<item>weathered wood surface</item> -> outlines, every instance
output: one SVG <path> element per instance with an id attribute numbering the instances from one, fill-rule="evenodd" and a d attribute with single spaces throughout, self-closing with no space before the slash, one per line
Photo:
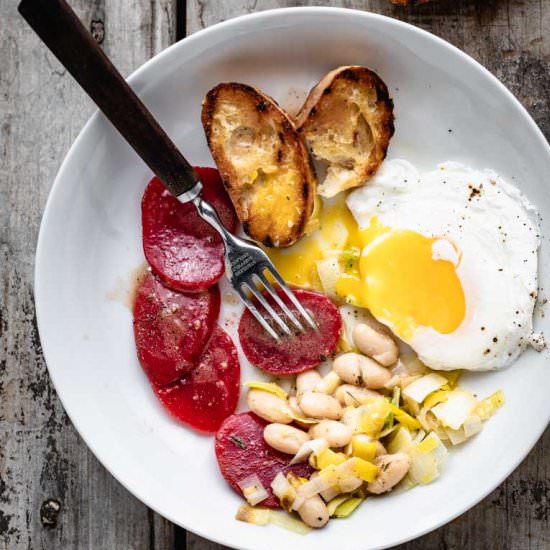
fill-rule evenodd
<path id="1" fill-rule="evenodd" d="M 36 549 L 173 549 L 214 550 L 222 547 L 175 528 L 136 500 L 109 475 L 86 448 L 65 415 L 47 376 L 37 335 L 32 294 L 32 274 L 38 225 L 47 194 L 62 158 L 94 108 L 18 16 L 13 2 L 0 2 L 0 384 L 0 550 Z M 550 138 L 550 3 L 546 0 L 440 0 L 415 8 L 399 8 L 384 0 L 365 0 L 297 2 L 281 0 L 189 0 L 186 7 L 182 0 L 70 0 L 125 75 L 176 39 L 176 27 L 189 33 L 230 17 L 273 7 L 301 5 L 329 5 L 365 9 L 408 21 L 447 39 L 483 63 L 512 89 Z M 400 548 L 407 549 L 550 549 L 550 474 L 549 470 L 550 436 L 549 430 L 517 471 L 482 503 L 444 528 Z"/>
<path id="2" fill-rule="evenodd" d="M 93 111 L 92 104 L 18 15 L 15 1 L 0 1 L 0 113 L 1 119 L 0 155 L 0 304 L 0 549 L 5 550 L 34 549 L 146 549 L 166 550 L 174 548 L 174 531 L 172 525 L 147 509 L 114 480 L 87 449 L 68 420 L 49 380 L 41 353 L 34 315 L 32 290 L 34 255 L 39 223 L 48 192 L 64 155 Z M 125 75 L 168 45 L 175 39 L 175 12 L 172 0 L 144 1 L 70 0 L 86 25 L 91 28 Z M 56 502 L 61 505 L 56 514 Z"/>

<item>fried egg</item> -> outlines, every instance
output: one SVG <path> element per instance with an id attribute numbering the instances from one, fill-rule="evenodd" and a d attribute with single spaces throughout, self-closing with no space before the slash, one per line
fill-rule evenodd
<path id="1" fill-rule="evenodd" d="M 448 370 L 456 369 L 485 370 L 500 368 L 513 362 L 529 342 L 533 332 L 532 319 L 537 292 L 537 253 L 540 242 L 535 209 L 519 191 L 491 170 L 475 170 L 451 161 L 440 165 L 436 170 L 420 175 L 413 165 L 405 160 L 387 161 L 368 185 L 350 194 L 346 202 L 359 227 L 362 244 L 358 274 L 340 277 L 336 285 L 337 293 L 370 309 L 371 313 L 414 349 L 425 364 L 435 369 Z"/>
<path id="2" fill-rule="evenodd" d="M 317 216 L 319 228 L 288 249 L 269 251 L 271 258 L 286 280 L 296 286 L 321 290 L 338 300 L 369 309 L 376 319 L 388 326 L 399 338 L 410 345 L 425 364 L 434 369 L 449 370 L 459 369 L 480 370 L 496 369 L 512 363 L 533 338 L 532 318 L 537 292 L 537 253 L 540 241 L 536 210 L 518 190 L 491 170 L 475 170 L 451 161 L 440 165 L 435 170 L 421 175 L 412 164 L 403 160 L 385 161 L 375 176 L 365 187 L 324 202 Z"/>

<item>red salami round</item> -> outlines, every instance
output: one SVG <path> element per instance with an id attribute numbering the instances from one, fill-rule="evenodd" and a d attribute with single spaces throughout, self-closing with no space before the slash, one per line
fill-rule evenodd
<path id="1" fill-rule="evenodd" d="M 258 504 L 274 508 L 279 507 L 278 499 L 273 495 L 271 488 L 271 482 L 278 473 L 291 471 L 300 476 L 308 478 L 314 470 L 306 462 L 290 466 L 292 456 L 280 452 L 273 449 L 266 444 L 263 437 L 263 430 L 268 423 L 254 414 L 249 412 L 234 415 L 226 419 L 216 435 L 215 451 L 219 467 L 224 478 L 241 496 L 243 491 L 239 488 L 239 483 L 252 475 L 256 474 L 269 494 L 269 498 Z"/>
<path id="2" fill-rule="evenodd" d="M 142 199 L 142 229 L 144 254 L 153 270 L 167 286 L 180 291 L 193 292 L 205 290 L 217 282 L 224 272 L 224 249 L 222 241 L 216 230 L 199 217 L 194 206 L 190 203 L 183 204 L 170 194 L 159 179 L 153 178 L 148 185 Z M 237 221 L 235 213 L 217 170 L 210 168 L 196 168 L 203 184 L 202 196 L 214 206 L 225 226 L 231 231 L 235 229 Z"/>
<path id="3" fill-rule="evenodd" d="M 239 324 L 239 337 L 245 355 L 252 364 L 269 373 L 277 375 L 295 374 L 316 366 L 335 352 L 339 337 L 342 323 L 340 313 L 334 304 L 325 296 L 319 293 L 305 290 L 294 289 L 294 293 L 300 302 L 312 316 L 316 322 L 318 329 L 314 330 L 306 326 L 305 332 L 283 337 L 278 343 L 265 331 L 248 310 L 244 311 Z M 296 313 L 295 307 L 288 302 L 290 309 Z M 285 298 L 281 292 L 280 297 Z"/>
<path id="4" fill-rule="evenodd" d="M 152 383 L 158 386 L 170 384 L 193 368 L 209 338 L 215 325 L 220 310 L 220 294 L 217 286 L 211 287 L 208 291 L 200 293 L 181 293 L 168 289 L 151 273 L 147 272 L 141 280 L 137 288 L 133 308 L 133 326 L 138 357 L 141 365 Z"/>
<path id="5" fill-rule="evenodd" d="M 239 398 L 240 369 L 237 351 L 231 339 L 224 330 L 216 326 L 208 343 L 193 369 L 181 379 L 170 385 L 162 388 L 154 388 L 157 396 L 166 409 L 178 420 L 189 425 L 197 430 L 211 433 L 216 431 L 224 420 L 234 412 Z"/>

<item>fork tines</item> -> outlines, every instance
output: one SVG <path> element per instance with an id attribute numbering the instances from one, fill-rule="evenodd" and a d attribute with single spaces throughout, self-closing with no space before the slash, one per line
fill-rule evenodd
<path id="1" fill-rule="evenodd" d="M 289 320 L 297 331 L 301 332 L 305 331 L 303 320 L 313 329 L 317 330 L 317 325 L 311 316 L 298 300 L 279 274 L 269 263 L 261 265 L 257 272 L 252 274 L 241 283 L 237 290 L 245 305 L 261 325 L 275 340 L 279 341 L 282 335 L 290 336 L 293 331 L 285 319 Z M 294 313 L 277 292 L 266 276 L 265 271 L 276 281 L 286 297 L 294 306 L 298 315 Z M 262 314 L 259 305 L 268 313 L 269 321 Z M 266 297 L 266 292 L 276 304 L 270 303 Z M 282 314 L 276 312 L 275 304 Z M 256 299 L 250 299 L 249 293 Z"/>

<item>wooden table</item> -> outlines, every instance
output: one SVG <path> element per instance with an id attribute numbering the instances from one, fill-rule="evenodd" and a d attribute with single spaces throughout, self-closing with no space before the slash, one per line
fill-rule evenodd
<path id="1" fill-rule="evenodd" d="M 49 550 L 212 549 L 221 547 L 177 528 L 135 499 L 111 477 L 86 447 L 67 418 L 48 377 L 37 332 L 33 300 L 33 269 L 36 238 L 43 208 L 57 169 L 74 139 L 95 108 L 19 17 L 14 1 L 2 0 L 0 7 L 0 301 L 0 550 L 44 549 Z M 179 38 L 229 17 L 280 6 L 320 4 L 369 10 L 407 21 L 437 34 L 472 55 L 501 79 L 529 110 L 546 135 L 550 136 L 550 2 L 546 0 L 441 0 L 413 8 L 394 7 L 386 0 L 358 0 L 297 2 L 282 0 L 71 0 L 73 7 L 125 75 Z M 480 504 L 447 526 L 400 548 L 407 549 L 550 549 L 550 433 L 548 429 L 539 443 L 513 475 Z"/>

